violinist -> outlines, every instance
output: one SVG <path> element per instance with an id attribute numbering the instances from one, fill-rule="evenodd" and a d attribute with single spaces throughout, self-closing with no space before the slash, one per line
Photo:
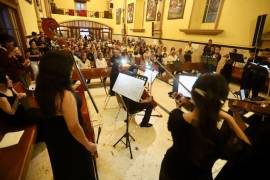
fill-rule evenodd
<path id="1" fill-rule="evenodd" d="M 184 97 L 176 98 L 177 108 L 170 113 L 168 123 L 168 129 L 171 133 L 173 140 L 173 144 L 171 148 L 169 148 L 161 164 L 160 180 L 196 179 L 206 180 L 213 179 L 211 170 L 214 163 L 221 155 L 221 151 L 223 150 L 222 141 L 217 125 L 218 118 L 221 118 L 225 120 L 240 139 L 247 144 L 251 144 L 249 140 L 230 115 L 221 111 L 222 104 L 227 98 L 229 89 L 225 79 L 221 75 L 215 74 L 206 74 L 199 77 L 193 86 L 191 92 L 192 98 L 192 102 Z M 184 113 L 180 110 L 180 107 L 188 103 L 192 103 L 194 107 L 192 111 Z"/>

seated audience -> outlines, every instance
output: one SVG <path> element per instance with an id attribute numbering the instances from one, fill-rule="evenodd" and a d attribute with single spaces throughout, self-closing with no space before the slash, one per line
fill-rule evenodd
<path id="1" fill-rule="evenodd" d="M 20 123 L 20 121 L 23 121 L 24 112 L 23 107 L 20 105 L 20 101 L 23 97 L 27 96 L 23 93 L 17 93 L 12 84 L 12 80 L 10 80 L 8 76 L 4 71 L 0 69 L 0 115 L 1 119 L 8 120 L 10 124 L 13 124 Z"/>
<path id="2" fill-rule="evenodd" d="M 31 66 L 34 74 L 35 79 L 36 79 L 38 72 L 38 65 L 41 55 L 41 51 L 40 53 L 39 49 L 36 44 L 36 41 L 31 41 L 30 47 L 27 51 L 28 55 L 27 55 L 29 58 L 31 62 Z"/>
<path id="3" fill-rule="evenodd" d="M 91 63 L 89 59 L 87 57 L 87 53 L 86 52 L 82 52 L 81 57 L 82 65 L 81 63 L 81 68 L 91 68 Z"/>
<path id="4" fill-rule="evenodd" d="M 178 58 L 175 51 L 176 50 L 172 50 L 170 54 L 167 59 L 167 63 L 169 64 L 173 64 L 173 62 L 177 61 Z"/>
<path id="5" fill-rule="evenodd" d="M 97 56 L 97 58 L 95 62 L 96 64 L 96 68 L 107 68 L 108 66 L 107 62 L 103 56 L 103 53 L 101 52 L 99 52 Z"/>

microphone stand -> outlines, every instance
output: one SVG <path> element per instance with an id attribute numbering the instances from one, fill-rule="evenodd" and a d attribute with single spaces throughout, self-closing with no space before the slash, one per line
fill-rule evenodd
<path id="1" fill-rule="evenodd" d="M 75 68 L 78 73 L 82 84 L 84 89 L 87 93 L 88 94 L 93 105 L 95 109 L 96 113 L 99 113 L 99 111 L 95 102 L 87 86 L 86 81 L 78 66 L 78 65 L 75 60 L 73 55 L 70 51 L 70 53 L 74 62 Z M 91 158 L 94 171 L 94 176 L 96 180 L 100 180 L 99 179 L 97 168 L 96 159 L 94 156 L 93 158 Z M 99 126 L 98 130 L 98 134 L 96 143 L 98 143 L 99 138 L 101 131 L 101 127 Z M 95 143 L 95 138 L 93 138 L 93 143 Z"/>

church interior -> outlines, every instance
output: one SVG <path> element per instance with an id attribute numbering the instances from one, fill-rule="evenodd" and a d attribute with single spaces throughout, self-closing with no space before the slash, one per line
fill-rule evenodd
<path id="1" fill-rule="evenodd" d="M 175 180 L 195 180 L 270 179 L 269 169 L 270 123 L 270 0 L 0 0 L 0 180 Z"/>

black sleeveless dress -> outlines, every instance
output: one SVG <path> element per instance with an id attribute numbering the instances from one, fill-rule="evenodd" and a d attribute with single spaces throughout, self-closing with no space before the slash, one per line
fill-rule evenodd
<path id="1" fill-rule="evenodd" d="M 44 118 L 41 123 L 43 137 L 47 146 L 52 167 L 53 172 L 54 180 L 90 180 L 94 179 L 93 173 L 92 158 L 90 152 L 86 150 L 84 146 L 79 143 L 70 133 L 66 124 L 63 116 L 56 116 L 49 118 Z M 79 95 L 73 94 L 76 98 L 78 111 L 79 121 L 82 122 L 82 116 L 80 110 L 82 103 Z"/>
<path id="2" fill-rule="evenodd" d="M 22 106 L 20 104 L 17 109 L 15 114 L 13 115 L 8 114 L 1 109 L 0 110 L 0 118 L 7 121 L 10 125 L 15 125 L 23 121 L 24 115 L 24 111 Z M 15 101 L 17 97 L 17 96 L 13 90 L 12 89 L 12 88 L 10 89 L 12 92 L 12 96 L 8 96 L 4 94 L 0 93 L 0 97 L 4 97 L 7 98 L 8 101 L 11 107 L 13 106 L 13 104 Z"/>
<path id="3" fill-rule="evenodd" d="M 193 158 L 195 153 L 193 150 L 197 151 L 200 149 L 194 149 L 194 144 L 197 138 L 196 134 L 196 128 L 184 120 L 182 111 L 178 109 L 174 109 L 170 114 L 168 122 L 168 129 L 171 133 L 173 140 L 173 145 L 167 151 L 162 162 L 161 167 L 159 180 L 164 180 L 211 180 L 212 176 L 211 169 L 214 163 L 219 157 L 219 149 L 208 147 L 203 148 L 204 156 L 201 160 L 199 164 L 193 162 Z"/>

